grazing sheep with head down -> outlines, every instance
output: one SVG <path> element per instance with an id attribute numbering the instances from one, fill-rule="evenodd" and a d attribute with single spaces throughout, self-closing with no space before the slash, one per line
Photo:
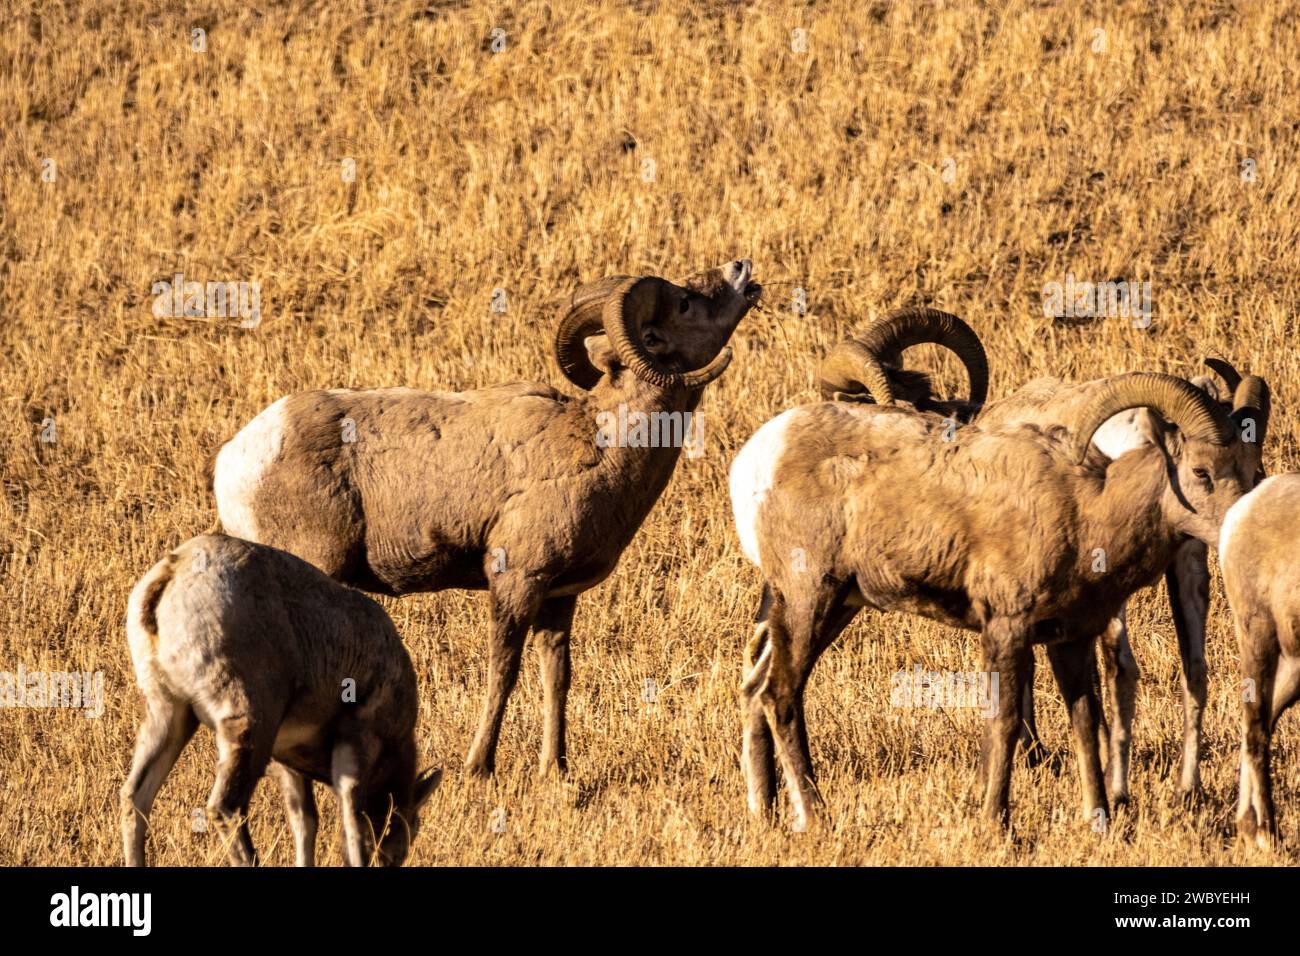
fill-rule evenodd
<path id="1" fill-rule="evenodd" d="M 564 718 L 569 679 L 569 636 L 577 595 L 605 580 L 669 480 L 681 451 L 681 442 L 612 441 L 601 423 L 636 412 L 658 422 L 695 414 L 702 388 L 722 373 L 730 359 L 727 340 L 760 293 L 747 259 L 692 276 L 680 286 L 655 277 L 605 279 L 574 292 L 556 336 L 555 349 L 563 373 L 585 392 L 572 399 L 542 384 L 522 383 L 455 393 L 397 388 L 306 392 L 283 399 L 266 409 L 223 447 L 215 460 L 214 490 L 225 531 L 291 551 L 345 582 L 388 595 L 462 587 L 489 591 L 492 618 L 486 700 L 466 765 L 472 775 L 490 775 L 507 699 L 516 681 L 525 636 L 533 628 L 546 698 L 541 772 L 565 765 Z"/>
<path id="2" fill-rule="evenodd" d="M 286 552 L 219 535 L 194 537 L 160 561 L 135 586 L 129 600 L 127 634 L 135 671 L 147 708 L 121 798 L 122 831 L 127 864 L 144 866 L 147 822 L 156 794 L 200 722 L 215 730 L 218 752 L 217 777 L 206 809 L 234 864 L 252 865 L 257 861 L 245 819 L 253 791 L 269 765 L 280 783 L 293 830 L 298 866 L 312 866 L 317 825 L 312 781 L 329 784 L 339 798 L 347 864 L 359 867 L 374 857 L 390 866 L 402 863 L 417 829 L 419 808 L 440 780 L 440 770 L 416 778 L 416 681 L 411 662 L 387 614 L 371 598 L 335 582 L 310 565 Z"/>
<path id="3" fill-rule="evenodd" d="M 1092 682 L 1092 642 L 1131 594 L 1162 572 L 1185 537 L 1214 540 L 1224 513 L 1253 484 L 1256 451 L 1238 440 L 1236 421 L 1199 389 L 1170 375 L 1132 374 L 1112 379 L 1091 399 L 1074 433 L 1028 425 L 986 430 L 975 424 L 948 434 L 933 416 L 895 407 L 828 402 L 789 410 L 763 426 L 740 451 L 731 470 L 731 492 L 742 548 L 761 569 L 771 596 L 764 647 L 746 675 L 744 760 L 751 809 L 765 813 L 775 796 L 773 746 L 781 760 L 796 819 L 802 821 L 817 796 L 803 717 L 803 693 L 815 661 L 863 606 L 916 613 L 949 625 L 981 631 L 986 671 L 1001 678 L 996 717 L 990 718 L 983 750 L 984 811 L 1005 819 L 1019 710 L 1033 644 L 1045 643 L 1070 713 L 1088 815 L 1108 812 L 1097 745 L 1098 704 Z M 1112 416 L 1134 407 L 1150 407 L 1161 413 L 1161 440 L 1109 462 L 1090 450 L 1092 435 Z M 1098 551 L 1105 556 L 1105 572 L 1093 571 Z"/>

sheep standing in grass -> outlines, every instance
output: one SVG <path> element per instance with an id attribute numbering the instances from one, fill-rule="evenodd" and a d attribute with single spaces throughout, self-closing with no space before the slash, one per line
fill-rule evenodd
<path id="1" fill-rule="evenodd" d="M 1176 789 L 1187 799 L 1200 790 L 1200 758 L 1203 716 L 1208 690 L 1204 648 L 1210 577 L 1206 544 L 1191 537 L 1180 545 L 1163 574 L 1180 655 L 1184 718 L 1181 766 Z M 1109 758 L 1106 770 L 1108 791 L 1113 802 L 1127 803 L 1131 733 L 1135 712 L 1139 671 L 1129 637 L 1126 608 L 1121 608 L 1100 635 L 1099 644 L 1105 679 L 1115 710 L 1113 722 L 1101 721 Z M 1046 377 L 1029 382 L 1010 396 L 988 404 L 976 420 L 983 428 L 1019 424 L 1058 425 L 1074 432 L 1094 395 L 1105 388 L 1105 378 L 1072 385 Z M 1161 442 L 1161 421 L 1151 409 L 1139 408 L 1120 413 L 1102 425 L 1093 437 L 1093 448 L 1113 461 L 1135 449 Z M 1222 377 L 1226 390 L 1206 375 L 1190 379 L 1228 414 L 1235 409 L 1256 408 L 1267 401 L 1267 385 L 1260 376 L 1239 374 L 1227 361 L 1206 358 L 1206 364 Z M 1031 669 L 1022 716 L 1022 742 L 1030 754 L 1042 752 L 1034 717 Z M 1255 468 L 1252 484 L 1262 472 L 1262 432 L 1243 443 Z"/>
<path id="2" fill-rule="evenodd" d="M 1258 451 L 1239 440 L 1238 427 L 1247 415 L 1258 419 L 1258 441 L 1263 442 L 1264 424 L 1258 409 L 1238 409 L 1231 417 L 1202 391 L 1172 376 L 1136 374 L 1114 378 L 1091 398 L 1075 430 L 1024 425 L 987 430 L 977 425 L 947 433 L 934 416 L 903 408 L 833 402 L 793 408 L 765 424 L 739 451 L 729 476 L 737 529 L 745 555 L 761 568 L 770 596 L 765 645 L 742 683 L 745 716 L 744 763 L 751 809 L 765 814 L 775 797 L 774 757 L 779 755 L 797 823 L 818 800 L 804 718 L 803 694 L 816 661 L 863 607 L 904 611 L 981 633 L 986 673 L 1000 675 L 997 708 L 987 727 L 981 763 L 985 814 L 1005 820 L 1020 707 L 1033 644 L 1045 644 L 1069 711 L 1088 817 L 1108 813 L 1097 742 L 1099 704 L 1092 683 L 1094 640 L 1131 594 L 1162 572 L 1186 537 L 1215 540 L 1227 509 L 1252 486 Z M 1113 415 L 1140 406 L 1159 412 L 1162 439 L 1110 462 L 1091 450 L 1092 436 Z M 757 700 L 767 727 L 752 719 Z"/>
<path id="3" fill-rule="evenodd" d="M 702 388 L 722 373 L 731 357 L 725 343 L 760 293 L 747 259 L 695 275 L 680 286 L 655 277 L 613 277 L 577 290 L 559 327 L 554 348 L 562 371 L 585 392 L 572 399 L 542 384 L 520 383 L 457 393 L 395 389 L 310 391 L 282 399 L 261 413 L 222 448 L 215 462 L 214 491 L 225 531 L 290 551 L 345 582 L 390 596 L 458 587 L 489 591 L 492 618 L 486 700 L 466 764 L 475 777 L 491 774 L 508 697 L 516 683 L 525 636 L 534 629 L 546 704 L 540 772 L 565 767 L 565 703 L 570 682 L 569 637 L 577 596 L 606 579 L 668 482 L 685 442 L 699 437 L 696 415 Z"/>
<path id="4" fill-rule="evenodd" d="M 1295 524 L 1300 515 L 1300 473 L 1269 477 L 1230 510 L 1224 522 L 1219 543 L 1219 555 L 1228 599 L 1234 614 L 1240 651 L 1243 709 L 1240 785 L 1237 825 L 1239 836 L 1267 847 L 1278 837 L 1271 788 L 1271 740 L 1281 714 L 1300 697 L 1300 568 L 1295 540 Z"/>
<path id="5" fill-rule="evenodd" d="M 839 341 L 818 368 L 817 385 L 823 401 L 885 405 L 901 405 L 945 419 L 944 426 L 950 430 L 969 421 L 980 412 L 988 395 L 989 369 L 986 352 L 975 331 L 959 317 L 935 308 L 912 307 L 895 310 Z M 938 397 L 929 374 L 905 367 L 903 353 L 907 348 L 929 343 L 950 350 L 962 363 L 968 378 L 969 396 L 965 400 L 949 400 Z M 749 674 L 765 647 L 772 596 L 769 586 L 763 586 L 752 635 L 744 651 L 744 673 Z M 750 728 L 744 739 L 747 747 L 762 739 L 770 749 L 770 734 L 760 699 L 754 695 L 746 721 Z"/>
<path id="6" fill-rule="evenodd" d="M 930 309 L 914 308 L 896 311 L 853 333 L 831 351 L 818 371 L 819 388 L 825 400 L 871 401 L 883 405 L 900 404 L 949 417 L 955 423 L 973 421 L 984 428 L 1013 424 L 1058 425 L 1072 430 L 1093 396 L 1106 385 L 1104 379 L 1072 385 L 1051 377 L 1033 380 L 1006 397 L 984 404 L 988 375 L 987 362 L 976 334 L 956 316 Z M 1204 642 L 1209 598 L 1209 571 L 1206 545 L 1190 538 L 1180 546 L 1164 575 L 1180 654 L 1184 713 L 1183 744 L 1178 790 L 1187 797 L 1199 790 L 1202 720 L 1207 694 Z M 1108 755 L 1106 778 L 1111 801 L 1127 803 L 1130 745 L 1139 672 L 1129 639 L 1126 610 L 1122 607 L 1099 637 L 1103 669 L 1115 709 L 1114 722 L 1100 721 Z M 927 342 L 944 345 L 961 357 L 971 379 L 971 396 L 966 402 L 938 399 L 929 375 L 904 367 L 903 350 Z M 1093 437 L 1093 446 L 1112 461 L 1132 449 L 1159 442 L 1160 424 L 1151 409 L 1139 408 L 1125 411 L 1103 424 Z M 1257 403 L 1263 383 L 1257 376 L 1242 375 L 1227 361 L 1208 357 L 1204 363 L 1221 377 L 1227 393 L 1208 375 L 1190 379 L 1228 411 Z M 1032 660 L 1022 711 L 1021 742 L 1031 765 L 1040 762 L 1044 753 L 1035 725 Z M 763 642 L 771 595 L 763 594 L 757 625 L 745 657 L 749 668 Z M 756 712 L 750 719 L 760 723 L 763 717 Z"/>
<path id="7" fill-rule="evenodd" d="M 440 770 L 417 778 L 414 732 L 417 710 L 416 680 L 411 662 L 387 614 L 371 598 L 335 582 L 310 565 L 282 551 L 219 535 L 196 536 L 157 563 L 131 591 L 126 631 L 138 682 L 148 711 L 139 730 L 131 769 L 121 792 L 122 831 L 127 864 L 144 866 L 147 820 L 157 792 L 200 722 L 215 730 L 218 750 L 217 776 L 206 810 L 233 863 L 251 866 L 257 861 L 245 818 L 254 789 L 269 765 L 283 792 L 295 839 L 297 865 L 313 865 L 317 820 L 312 781 L 327 783 L 339 797 L 347 864 L 364 865 L 373 855 L 386 864 L 401 864 L 418 827 L 418 809 L 440 780 Z"/>

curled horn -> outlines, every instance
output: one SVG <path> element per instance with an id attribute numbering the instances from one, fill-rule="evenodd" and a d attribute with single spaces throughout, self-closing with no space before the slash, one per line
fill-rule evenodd
<path id="1" fill-rule="evenodd" d="M 861 394 L 865 390 L 878 405 L 892 405 L 896 401 L 892 385 L 884 368 L 870 348 L 855 339 L 847 339 L 836 346 L 823 362 L 818 371 L 818 385 L 823 398 L 828 401 L 834 398 L 835 393 Z"/>
<path id="2" fill-rule="evenodd" d="M 1076 436 L 1074 451 L 1076 459 L 1081 462 L 1085 459 L 1094 433 L 1105 422 L 1115 415 L 1131 408 L 1148 407 L 1179 428 L 1188 439 L 1227 446 L 1236 438 L 1236 431 L 1226 412 L 1203 391 L 1182 378 L 1158 373 L 1130 373 L 1110 379 L 1085 410 Z"/>
<path id="3" fill-rule="evenodd" d="M 683 387 L 693 389 L 701 388 L 721 375 L 731 361 L 732 351 L 726 346 L 703 368 L 683 373 L 665 369 L 641 342 L 640 327 L 654 316 L 669 285 L 665 280 L 655 277 L 627 278 L 608 296 L 603 311 L 603 327 L 621 362 L 643 381 L 660 388 L 667 389 Z"/>
<path id="4" fill-rule="evenodd" d="M 1247 420 L 1255 421 L 1254 442 L 1261 447 L 1264 441 L 1271 407 L 1270 393 L 1266 382 L 1259 376 L 1249 374 L 1242 377 L 1234 391 L 1232 421 L 1240 430 Z"/>
<path id="5" fill-rule="evenodd" d="M 1204 361 L 1205 366 L 1213 371 L 1224 381 L 1227 386 L 1229 394 L 1235 394 L 1242 380 L 1242 376 L 1230 363 L 1225 360 L 1211 357 L 1207 357 Z"/>
<path id="6" fill-rule="evenodd" d="M 584 338 L 603 332 L 603 310 L 608 299 L 618 288 L 628 281 L 628 277 L 619 275 L 607 277 L 580 286 L 567 300 L 563 316 L 557 329 L 554 344 L 555 356 L 562 372 L 569 381 L 583 390 L 591 390 L 603 373 L 591 363 L 584 344 Z"/>
<path id="7" fill-rule="evenodd" d="M 956 315 L 929 308 L 908 308 L 891 312 L 835 349 L 823 365 L 819 384 L 825 397 L 836 391 L 847 392 L 861 391 L 865 387 L 880 404 L 893 404 L 892 389 L 870 382 L 867 378 L 888 382 L 883 370 L 884 365 L 902 366 L 902 350 L 923 343 L 933 343 L 949 349 L 961 360 L 968 376 L 971 404 L 982 405 L 986 399 L 989 375 L 987 355 L 974 330 Z"/>

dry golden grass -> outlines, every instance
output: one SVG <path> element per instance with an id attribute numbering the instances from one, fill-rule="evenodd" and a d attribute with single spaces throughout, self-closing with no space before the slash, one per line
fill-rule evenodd
<path id="1" fill-rule="evenodd" d="M 1291 3 L 948 4 L 647 2 L 570 11 L 554 3 L 276 4 L 261 16 L 232 1 L 208 3 L 202 16 L 93 0 L 80 4 L 18 3 L 0 32 L 0 482 L 0 670 L 103 670 L 108 711 L 96 721 L 67 710 L 0 710 L 0 864 L 105 864 L 120 861 L 116 805 L 140 707 L 121 626 L 129 586 L 163 551 L 213 523 L 201 466 L 216 446 L 277 396 L 310 387 L 404 385 L 465 388 L 521 378 L 560 381 L 549 350 L 557 297 L 580 280 L 619 270 L 678 275 L 740 255 L 751 255 L 769 298 L 738 330 L 734 366 L 705 398 L 707 454 L 683 463 L 612 578 L 578 603 L 567 783 L 534 781 L 541 692 L 530 662 L 508 713 L 496 783 L 475 786 L 458 772 L 481 701 L 486 603 L 481 595 L 451 592 L 386 602 L 409 645 L 420 677 L 422 757 L 453 769 L 425 815 L 415 864 L 1224 864 L 1278 861 L 1233 845 L 1237 728 L 1235 639 L 1217 582 L 1210 631 L 1204 806 L 1186 813 L 1173 797 L 1181 719 L 1176 647 L 1162 592 L 1143 593 L 1130 616 L 1141 673 L 1131 808 L 1104 839 L 1079 822 L 1079 790 L 1059 697 L 1040 667 L 1041 729 L 1065 760 L 1062 773 L 1015 771 L 1011 839 L 978 824 L 971 789 L 980 718 L 889 708 L 890 675 L 902 668 L 976 670 L 975 638 L 905 616 L 863 616 L 816 669 L 807 707 L 831 822 L 803 834 L 751 824 L 744 811 L 735 687 L 758 586 L 732 531 L 724 478 L 733 453 L 764 419 L 811 397 L 814 363 L 851 323 L 900 304 L 928 302 L 968 317 L 990 349 L 995 397 L 1042 373 L 1081 379 L 1136 368 L 1191 374 L 1212 349 L 1270 379 L 1277 409 L 1266 462 L 1272 472 L 1295 467 L 1297 247 L 1297 8 Z M 217 863 L 215 839 L 189 829 L 212 781 L 212 735 L 202 731 L 173 773 L 155 806 L 152 851 L 160 864 Z M 1155 322 L 1144 332 L 1121 319 L 1055 323 L 1042 317 L 1042 286 L 1067 274 L 1153 282 Z M 190 278 L 261 282 L 263 324 L 153 317 L 151 284 L 179 271 Z M 253 803 L 255 843 L 272 864 L 292 859 L 277 793 L 265 782 Z M 1283 722 L 1276 778 L 1285 834 L 1295 840 L 1300 762 L 1292 723 Z M 321 860 L 339 863 L 328 799 Z M 953 364 L 929 350 L 919 358 L 959 387 Z M 646 677 L 663 688 L 653 707 L 640 699 Z M 508 313 L 489 312 L 493 289 L 506 289 Z M 790 309 L 795 287 L 807 289 L 808 315 Z M 57 444 L 38 440 L 44 419 L 56 420 Z M 807 29 L 807 53 L 792 51 L 793 29 Z M 192 27 L 206 30 L 206 52 L 190 49 Z M 492 28 L 506 30 L 506 50 L 491 51 Z"/>

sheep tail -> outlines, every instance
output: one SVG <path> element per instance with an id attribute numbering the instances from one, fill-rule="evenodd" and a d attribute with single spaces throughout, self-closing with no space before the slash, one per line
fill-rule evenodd
<path id="1" fill-rule="evenodd" d="M 173 578 L 176 555 L 172 553 L 158 562 L 134 588 L 129 599 L 127 618 L 128 635 L 132 638 L 131 643 L 135 645 L 134 636 L 144 637 L 151 646 L 156 646 L 158 637 L 157 606 L 167 586 Z"/>

